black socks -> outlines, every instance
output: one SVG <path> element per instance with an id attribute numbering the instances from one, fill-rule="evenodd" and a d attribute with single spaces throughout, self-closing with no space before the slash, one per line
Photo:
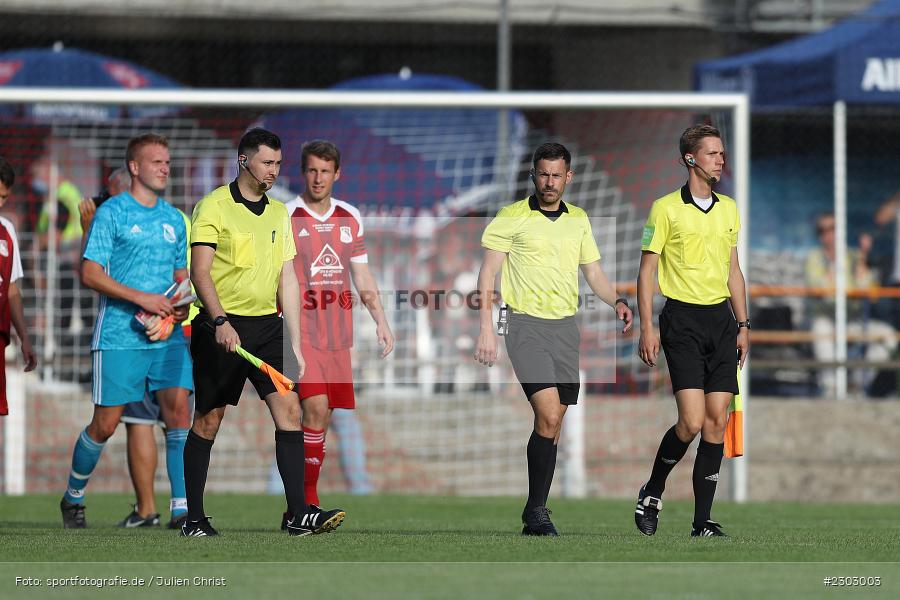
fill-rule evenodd
<path id="1" fill-rule="evenodd" d="M 215 440 L 208 440 L 198 435 L 191 429 L 187 436 L 184 449 L 184 473 L 188 511 L 187 517 L 189 521 L 196 521 L 205 517 L 203 498 L 209 468 L 211 449 Z"/>
<path id="2" fill-rule="evenodd" d="M 305 458 L 304 447 L 304 434 L 302 430 L 296 431 L 275 430 L 275 445 L 277 466 L 283 482 L 287 501 L 288 511 L 292 515 L 304 514 L 308 508 L 305 500 L 304 481 Z"/>
<path id="3" fill-rule="evenodd" d="M 724 443 L 714 444 L 701 439 L 698 446 L 693 472 L 693 487 L 695 498 L 695 509 L 693 526 L 700 529 L 710 518 L 711 508 L 715 493 L 724 451 Z"/>
<path id="4" fill-rule="evenodd" d="M 540 436 L 533 431 L 527 445 L 527 455 L 529 486 L 529 493 L 525 509 L 545 506 L 555 468 L 557 449 L 553 439 Z"/>
<path id="5" fill-rule="evenodd" d="M 660 499 L 665 489 L 666 479 L 673 468 L 683 457 L 691 442 L 685 443 L 678 438 L 675 432 L 675 426 L 672 426 L 664 435 L 660 444 L 653 466 L 650 478 L 645 487 L 646 494 Z"/>

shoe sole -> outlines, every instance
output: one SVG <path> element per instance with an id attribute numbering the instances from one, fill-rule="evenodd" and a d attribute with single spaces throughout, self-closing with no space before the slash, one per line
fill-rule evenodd
<path id="1" fill-rule="evenodd" d="M 635 516 L 635 524 L 640 533 L 646 536 L 653 536 L 656 532 L 658 526 L 658 522 L 651 525 L 644 525 L 638 520 L 644 516 L 636 513 Z"/>
<path id="2" fill-rule="evenodd" d="M 305 537 L 311 535 L 317 535 L 331 532 L 338 528 L 346 517 L 346 513 L 342 511 L 334 515 L 317 528 L 314 530 L 292 530 L 289 526 L 287 529 L 289 535 L 293 537 Z"/>
<path id="3" fill-rule="evenodd" d="M 317 535 L 319 534 L 328 533 L 338 528 L 342 523 L 346 516 L 345 512 L 341 511 L 334 515 L 323 523 L 320 527 L 313 531 L 312 533 Z"/>
<path id="4" fill-rule="evenodd" d="M 637 529 L 638 529 L 640 533 L 648 537 L 655 535 L 656 530 L 655 529 L 651 531 L 644 531 L 639 524 L 638 526 L 637 524 Z"/>
<path id="5" fill-rule="evenodd" d="M 540 533 L 529 529 L 530 530 L 523 530 L 521 536 L 532 537 L 559 537 L 558 533 L 555 534 L 551 533 Z"/>

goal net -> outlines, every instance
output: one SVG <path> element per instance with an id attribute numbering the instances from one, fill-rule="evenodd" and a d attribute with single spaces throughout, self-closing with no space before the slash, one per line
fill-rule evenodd
<path id="1" fill-rule="evenodd" d="M 128 138 L 151 130 L 169 137 L 172 162 L 167 200 L 188 213 L 203 195 L 236 177 L 236 143 L 247 127 L 262 125 L 282 137 L 284 164 L 272 197 L 287 201 L 301 192 L 300 146 L 318 137 L 335 141 L 342 153 L 341 176 L 333 195 L 361 209 L 369 258 L 396 341 L 394 354 L 382 361 L 373 322 L 361 305 L 354 306 L 353 374 L 358 408 L 353 416 L 340 415 L 328 436 L 321 492 L 352 490 L 389 493 L 520 494 L 527 488 L 524 448 L 532 427 L 532 414 L 506 358 L 489 370 L 472 360 L 479 327 L 473 294 L 482 257 L 481 232 L 500 207 L 530 195 L 530 152 L 543 141 L 562 142 L 572 152 L 574 177 L 563 198 L 588 212 L 606 273 L 633 303 L 642 228 L 652 201 L 684 184 L 684 171 L 678 166 L 677 141 L 684 128 L 701 121 L 719 126 L 731 157 L 722 192 L 747 198 L 747 109 L 741 96 L 684 94 L 485 94 L 319 92 L 145 92 L 141 95 L 66 90 L 7 90 L 1 98 L 0 153 L 13 163 L 19 175 L 10 201 L 0 212 L 16 224 L 26 273 L 23 288 L 27 317 L 41 363 L 37 373 L 22 375 L 15 344 L 7 348 L 13 409 L 25 418 L 5 422 L 4 487 L 7 493 L 62 491 L 74 439 L 90 418 L 90 338 L 98 303 L 96 294 L 81 287 L 76 274 L 82 235 L 72 201 L 97 194 L 110 171 L 121 165 Z M 554 495 L 631 496 L 647 474 L 659 437 L 675 417 L 665 366 L 649 370 L 636 359 L 637 334 L 620 335 L 612 310 L 592 295 L 582 280 L 580 322 L 582 396 L 567 416 Z M 228 411 L 213 453 L 209 479 L 210 490 L 268 490 L 274 447 L 271 419 L 249 386 L 239 406 Z M 91 481 L 91 491 L 129 491 L 123 430 L 112 438 Z M 689 478 L 676 478 L 669 494 L 689 495 Z M 157 476 L 160 492 L 167 488 L 163 470 Z M 116 110 L 85 110 L 92 105 L 108 105 Z M 44 111 L 30 110 L 41 102 L 53 104 Z"/>

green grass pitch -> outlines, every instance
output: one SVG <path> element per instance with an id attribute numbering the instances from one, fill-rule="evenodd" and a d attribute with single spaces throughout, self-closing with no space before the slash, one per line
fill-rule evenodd
<path id="1" fill-rule="evenodd" d="M 558 539 L 520 537 L 521 499 L 400 496 L 328 496 L 326 505 L 346 508 L 349 517 L 335 533 L 294 539 L 278 530 L 282 508 L 280 497 L 209 493 L 205 504 L 221 537 L 185 540 L 169 529 L 124 530 L 113 527 L 129 510 L 130 496 L 117 494 L 87 494 L 88 530 L 63 531 L 58 510 L 59 496 L 0 497 L 0 532 L 5 562 L 0 563 L 0 598 L 265 598 L 425 598 L 749 598 L 900 597 L 900 506 L 779 503 L 715 504 L 714 516 L 731 536 L 726 539 L 690 539 L 691 502 L 667 501 L 657 536 L 640 536 L 633 524 L 633 501 L 551 499 L 554 520 L 562 535 Z M 880 577 L 880 585 L 824 585 L 825 577 L 862 577 L 867 584 Z"/>

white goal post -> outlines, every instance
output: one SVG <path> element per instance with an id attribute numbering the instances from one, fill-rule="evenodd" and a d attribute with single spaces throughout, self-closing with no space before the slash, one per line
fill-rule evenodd
<path id="1" fill-rule="evenodd" d="M 728 146 L 734 194 L 738 204 L 743 230 L 737 245 L 740 263 L 747 267 L 750 229 L 749 208 L 750 130 L 749 100 L 745 94 L 682 93 L 554 92 L 422 92 L 243 90 L 220 89 L 176 90 L 107 90 L 103 89 L 17 88 L 0 88 L 0 106 L 8 104 L 66 104 L 227 108 L 247 107 L 273 109 L 306 108 L 350 109 L 354 108 L 479 109 L 534 111 L 672 109 L 693 113 L 710 112 L 728 113 L 731 125 Z M 5 429 L 4 440 L 7 465 L 5 472 L 7 493 L 22 493 L 25 489 L 22 461 L 25 456 L 25 419 L 8 419 L 4 421 Z M 731 498 L 740 502 L 747 499 L 747 457 L 732 461 Z M 749 426 L 748 365 L 742 374 L 741 387 L 744 391 L 745 427 Z M 575 443 L 583 456 L 569 456 L 580 468 L 567 467 L 572 473 L 584 473 L 586 444 Z M 572 425 L 572 430 L 582 436 L 590 436 L 591 432 L 583 421 Z M 569 495 L 583 495 L 585 482 L 574 480 Z M 24 385 L 10 386 L 9 393 L 24 393 Z M 637 248 L 618 248 L 619 254 L 639 252 Z M 44 297 L 45 306 L 53 306 L 53 298 Z M 11 399 L 10 406 L 24 406 L 24 400 L 17 402 Z M 749 450 L 749 430 L 745 435 L 745 449 Z M 46 292 L 52 295 L 56 291 L 51 287 Z M 675 147 L 677 140 L 673 139 L 670 144 Z M 573 411 L 573 416 L 584 413 Z"/>

